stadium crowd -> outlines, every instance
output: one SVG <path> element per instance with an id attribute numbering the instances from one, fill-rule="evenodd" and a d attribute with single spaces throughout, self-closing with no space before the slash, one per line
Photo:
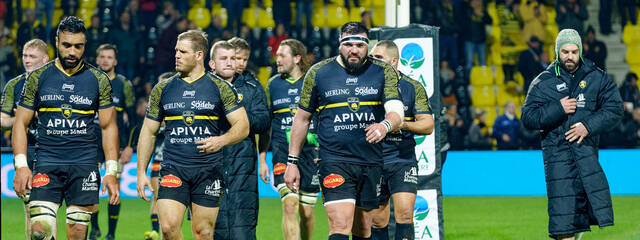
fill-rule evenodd
<path id="1" fill-rule="evenodd" d="M 101 44 L 110 43 L 118 47 L 118 62 L 116 72 L 123 75 L 132 82 L 136 100 L 148 97 L 160 74 L 174 66 L 176 36 L 188 30 L 200 28 L 208 34 L 210 44 L 220 40 L 228 40 L 235 36 L 246 39 L 252 50 L 247 69 L 265 84 L 269 76 L 276 74 L 275 70 L 264 73 L 263 69 L 275 69 L 275 55 L 279 45 L 284 39 L 293 38 L 301 40 L 307 47 L 309 61 L 313 63 L 337 54 L 338 29 L 311 24 L 314 11 L 323 6 L 336 6 L 360 12 L 359 17 L 366 26 L 373 27 L 376 21 L 375 8 L 366 5 L 373 1 L 343 0 L 247 0 L 243 1 L 221 0 L 208 1 L 150 0 L 99 0 L 89 1 L 67 0 L 62 1 L 48 0 L 33 1 L 27 6 L 21 6 L 23 1 L 0 0 L 0 81 L 2 85 L 24 71 L 20 59 L 23 44 L 34 38 L 40 38 L 49 44 L 49 54 L 54 55 L 55 23 L 66 16 L 84 14 L 88 28 L 86 60 L 94 64 L 96 60 L 96 50 Z M 551 43 L 555 37 L 547 28 L 557 31 L 567 28 L 577 29 L 584 37 L 584 57 L 591 59 L 601 68 L 606 69 L 607 46 L 596 38 L 598 34 L 622 34 L 611 29 L 615 1 L 622 29 L 628 24 L 637 25 L 639 0 L 602 1 L 599 14 L 600 32 L 585 24 L 589 16 L 586 8 L 587 0 L 499 0 L 495 1 L 471 0 L 412 0 L 411 22 L 431 25 L 440 27 L 440 89 L 446 105 L 441 126 L 446 128 L 451 149 L 528 149 L 539 148 L 539 133 L 524 128 L 518 120 L 522 101 L 499 101 L 486 109 L 474 102 L 473 69 L 490 65 L 496 72 L 496 85 L 523 99 L 532 80 L 555 59 Z M 601 137 L 601 147 L 640 147 L 640 96 L 638 92 L 637 73 L 629 72 L 620 87 L 626 111 L 622 122 Z M 255 8 L 258 12 L 267 9 L 273 19 L 274 27 L 249 26 L 243 15 L 253 13 L 246 10 Z M 191 14 L 193 9 L 207 9 L 206 19 Z M 3 131 L 2 146 L 11 146 L 8 131 Z M 93 9 L 86 10 L 82 4 L 93 4 Z M 223 15 L 219 9 L 227 10 Z"/>

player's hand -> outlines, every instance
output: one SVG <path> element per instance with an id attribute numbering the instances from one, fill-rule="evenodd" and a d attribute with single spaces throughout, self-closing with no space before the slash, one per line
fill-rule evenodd
<path id="1" fill-rule="evenodd" d="M 268 166 L 266 162 L 266 153 L 260 153 L 259 156 L 259 174 L 264 183 L 268 184 L 269 182 L 270 175 L 269 174 L 269 170 Z"/>
<path id="2" fill-rule="evenodd" d="M 111 175 L 108 175 L 104 176 L 103 181 L 104 185 L 102 191 L 103 195 L 107 190 L 109 194 L 109 202 L 110 204 L 115 205 L 119 203 L 120 201 L 119 183 L 115 176 Z"/>
<path id="3" fill-rule="evenodd" d="M 369 126 L 365 129 L 366 133 L 366 141 L 372 144 L 375 144 L 379 142 L 385 138 L 387 130 L 386 130 L 385 126 L 379 123 L 374 123 Z"/>
<path id="4" fill-rule="evenodd" d="M 23 198 L 23 200 L 29 190 L 31 190 L 32 180 L 32 171 L 27 167 L 23 167 L 16 169 L 14 180 L 13 187 L 18 197 Z"/>
<path id="5" fill-rule="evenodd" d="M 126 164 L 130 162 L 132 156 L 133 150 L 133 148 L 129 146 L 125 147 L 121 154 L 120 160 L 121 164 L 125 165 Z"/>
<path id="6" fill-rule="evenodd" d="M 505 142 L 510 142 L 510 138 L 508 134 L 504 133 L 506 134 L 502 134 L 502 140 Z"/>
<path id="7" fill-rule="evenodd" d="M 215 137 L 209 137 L 203 140 L 196 142 L 198 148 L 200 153 L 209 153 L 219 151 L 224 145 L 222 141 L 222 137 L 218 136 L 213 136 Z"/>
<path id="8" fill-rule="evenodd" d="M 154 191 L 153 186 L 152 188 L 149 178 L 144 173 L 140 174 L 139 172 L 137 179 L 137 192 L 139 197 L 144 200 L 148 202 L 151 200 L 146 196 L 145 192 L 145 188 L 149 188 L 152 193 L 155 194 Z"/>
<path id="9" fill-rule="evenodd" d="M 577 103 L 575 98 L 570 98 L 567 96 L 563 97 L 565 98 L 560 99 L 560 102 L 566 114 L 571 114 L 575 112 L 576 111 Z"/>
<path id="10" fill-rule="evenodd" d="M 300 176 L 298 168 L 299 167 L 295 164 L 287 164 L 286 171 L 285 169 L 284 179 L 287 186 L 293 193 L 297 193 L 298 192 L 298 188 L 300 185 Z"/>
<path id="11" fill-rule="evenodd" d="M 577 138 L 577 143 L 580 144 L 583 140 L 589 133 L 585 126 L 580 122 L 579 122 L 572 125 L 570 130 L 565 133 L 565 139 L 569 141 L 570 142 L 574 142 Z"/>

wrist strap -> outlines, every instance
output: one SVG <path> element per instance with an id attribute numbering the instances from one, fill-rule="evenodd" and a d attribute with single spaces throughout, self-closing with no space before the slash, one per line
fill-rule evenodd
<path id="1" fill-rule="evenodd" d="M 16 169 L 24 167 L 28 167 L 27 159 L 25 154 L 17 154 L 14 158 L 14 168 Z"/>
<path id="2" fill-rule="evenodd" d="M 388 120 L 384 120 L 380 122 L 380 124 L 384 125 L 386 129 L 387 134 L 389 132 L 390 132 L 392 127 L 390 122 Z"/>
<path id="3" fill-rule="evenodd" d="M 106 161 L 105 162 L 105 176 L 108 175 L 118 176 L 118 162 L 115 160 L 108 160 Z"/>
<path id="4" fill-rule="evenodd" d="M 288 155 L 287 164 L 295 164 L 297 165 L 300 158 L 296 156 L 290 155 Z"/>

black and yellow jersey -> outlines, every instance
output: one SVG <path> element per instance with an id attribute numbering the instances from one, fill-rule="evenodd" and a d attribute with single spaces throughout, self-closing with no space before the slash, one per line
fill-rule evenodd
<path id="1" fill-rule="evenodd" d="M 146 117 L 152 120 L 160 122 L 165 121 L 165 130 L 164 135 L 165 139 L 163 152 L 164 162 L 171 164 L 190 167 L 201 166 L 221 161 L 223 156 L 222 151 L 204 154 L 199 152 L 195 143 L 196 142 L 209 137 L 222 135 L 228 125 L 226 115 L 240 108 L 235 92 L 230 84 L 208 73 L 204 73 L 201 77 L 188 83 L 177 75 L 158 83 L 153 89 L 149 101 Z"/>
<path id="2" fill-rule="evenodd" d="M 405 121 L 410 122 L 415 121 L 415 114 L 432 114 L 429 101 L 425 89 L 418 81 L 414 80 L 403 74 L 401 74 L 399 84 L 404 110 Z M 400 162 L 416 162 L 415 149 L 416 144 L 414 138 L 414 134 L 408 131 L 397 131 L 399 132 L 389 133 L 382 142 L 383 148 L 383 158 L 385 164 Z"/>
<path id="3" fill-rule="evenodd" d="M 371 144 L 367 142 L 365 128 L 374 123 L 382 121 L 385 117 L 384 102 L 391 100 L 401 100 L 398 88 L 398 76 L 392 66 L 381 61 L 366 57 L 363 65 L 358 72 L 348 72 L 334 57 L 315 64 L 306 74 L 299 104 L 300 109 L 317 114 L 317 131 L 319 139 L 319 156 L 322 161 L 334 161 L 373 165 L 382 165 L 382 144 Z"/>
<path id="4" fill-rule="evenodd" d="M 22 74 L 7 82 L 4 89 L 2 94 L 1 105 L 1 112 L 5 113 L 12 117 L 16 116 L 14 110 L 17 108 L 26 77 L 26 74 Z M 28 143 L 29 147 L 35 145 L 35 138 L 36 128 L 34 119 L 29 126 L 29 130 L 27 134 Z"/>
<path id="5" fill-rule="evenodd" d="M 286 80 L 281 74 L 277 74 L 270 79 L 267 84 L 267 100 L 271 114 L 271 120 L 272 132 L 271 141 L 280 144 L 285 144 L 288 150 L 287 138 L 285 131 L 291 128 L 294 116 L 298 107 L 303 84 L 302 76 L 297 79 L 287 78 Z M 314 123 L 312 120 L 309 129 L 310 132 L 314 132 Z"/>
<path id="6" fill-rule="evenodd" d="M 26 80 L 19 105 L 37 112 L 38 116 L 36 143 L 37 165 L 97 164 L 98 143 L 94 128 L 99 127 L 92 122 L 98 110 L 112 107 L 112 88 L 107 75 L 95 67 L 85 63 L 73 74 L 68 74 L 56 65 L 54 60 L 29 74 Z"/>
<path id="7" fill-rule="evenodd" d="M 113 104 L 116 110 L 116 117 L 118 129 L 120 146 L 123 147 L 129 142 L 130 125 L 134 125 L 132 124 L 135 123 L 135 118 L 137 114 L 135 114 L 135 101 L 133 89 L 131 82 L 124 77 L 123 75 L 117 74 L 111 81 L 113 92 L 112 96 L 113 100 Z M 129 124 L 125 124 L 124 119 L 124 113 L 127 113 L 128 119 Z"/>

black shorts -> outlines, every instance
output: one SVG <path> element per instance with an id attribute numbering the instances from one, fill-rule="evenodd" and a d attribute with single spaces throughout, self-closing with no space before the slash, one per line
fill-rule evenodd
<path id="1" fill-rule="evenodd" d="M 67 205 L 73 205 L 86 206 L 93 205 L 98 203 L 100 184 L 101 180 L 99 171 L 97 165 L 71 165 L 49 166 L 40 166 L 36 165 L 33 172 L 32 188 L 29 201 L 45 201 L 57 203 L 62 203 L 63 198 Z"/>
<path id="2" fill-rule="evenodd" d="M 383 171 L 382 182 L 379 199 L 379 205 L 383 205 L 387 203 L 393 194 L 400 192 L 417 193 L 417 183 L 418 179 L 417 172 L 417 162 L 398 162 L 400 163 L 384 164 Z"/>
<path id="3" fill-rule="evenodd" d="M 300 174 L 300 190 L 309 193 L 318 193 L 320 190 L 319 186 L 318 169 L 317 164 L 313 161 L 317 156 L 317 151 L 314 146 L 305 146 L 301 152 L 298 167 Z M 278 189 L 282 198 L 292 191 L 286 187 L 282 187 L 284 183 L 284 175 L 287 165 L 288 149 L 284 149 L 283 147 L 273 147 L 273 156 L 272 160 L 273 166 L 274 186 Z"/>
<path id="4" fill-rule="evenodd" d="M 158 177 L 160 176 L 161 162 L 152 161 L 151 168 L 151 172 L 150 176 L 153 178 L 154 177 Z"/>
<path id="5" fill-rule="evenodd" d="M 160 173 L 158 199 L 169 199 L 177 201 L 188 207 L 193 203 L 205 207 L 219 207 L 221 197 L 225 188 L 225 184 L 223 178 L 222 167 L 219 163 L 203 167 L 183 167 L 162 163 Z"/>
<path id="6" fill-rule="evenodd" d="M 378 208 L 378 203 L 379 189 L 381 181 L 382 170 L 382 166 L 372 166 L 346 163 L 319 161 L 319 176 L 322 183 L 321 187 L 323 200 L 325 205 L 337 201 L 353 201 L 357 207 L 368 209 L 373 209 Z"/>
<path id="7" fill-rule="evenodd" d="M 164 143 L 158 145 L 156 145 L 154 149 L 153 155 L 151 163 L 151 177 L 159 177 L 160 173 L 161 164 L 163 160 L 163 155 L 162 150 L 163 152 Z"/>
<path id="8" fill-rule="evenodd" d="M 29 169 L 34 170 L 35 166 L 36 159 L 37 159 L 36 155 L 35 146 L 29 145 L 28 144 L 27 151 L 27 164 L 29 168 Z"/>

